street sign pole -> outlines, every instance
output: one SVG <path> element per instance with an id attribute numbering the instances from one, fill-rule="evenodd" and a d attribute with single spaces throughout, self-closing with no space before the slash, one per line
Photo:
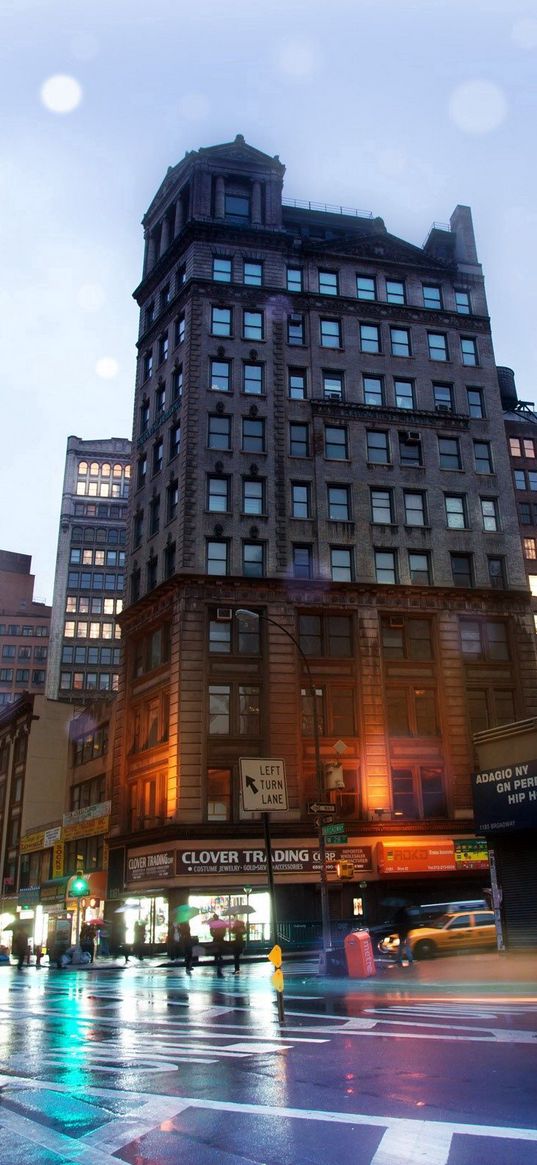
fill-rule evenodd
<path id="1" fill-rule="evenodd" d="M 274 886 L 274 876 L 271 843 L 269 813 L 263 812 L 263 818 L 264 834 L 269 891 L 271 926 L 271 939 L 273 947 L 277 946 L 278 942 L 278 931 L 276 905 Z M 276 991 L 277 998 L 278 1016 L 279 1023 L 283 1025 L 285 1021 L 283 991 Z"/>

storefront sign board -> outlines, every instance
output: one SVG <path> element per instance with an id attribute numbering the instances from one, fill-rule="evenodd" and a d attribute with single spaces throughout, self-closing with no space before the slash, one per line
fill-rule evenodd
<path id="1" fill-rule="evenodd" d="M 111 801 L 106 801 L 93 805 L 72 811 L 63 815 L 63 822 L 64 826 L 69 826 L 88 821 L 90 821 L 95 818 L 101 818 L 109 816 L 111 809 Z"/>
<path id="2" fill-rule="evenodd" d="M 537 760 L 480 771 L 472 775 L 472 787 L 476 828 L 487 835 L 503 831 L 533 828 L 537 827 Z"/>
<path id="3" fill-rule="evenodd" d="M 266 854 L 263 846 L 247 848 L 221 848 L 215 847 L 178 849 L 176 875 L 217 876 L 228 874 L 250 874 L 266 872 Z M 315 873 L 320 871 L 320 855 L 317 847 L 305 845 L 289 846 L 275 845 L 272 849 L 274 873 Z M 372 852 L 370 846 L 352 846 L 334 846 L 326 850 L 326 871 L 335 875 L 337 863 L 342 860 L 352 861 L 355 871 L 372 870 Z"/>
<path id="4" fill-rule="evenodd" d="M 173 850 L 167 850 L 138 854 L 129 854 L 127 858 L 127 882 L 164 880 L 174 876 L 175 854 Z"/>
<path id="5" fill-rule="evenodd" d="M 379 872 L 385 875 L 396 874 L 454 872 L 456 868 L 454 843 L 452 839 L 443 840 L 426 844 L 414 843 L 411 839 L 407 841 L 397 841 L 393 843 L 377 842 L 377 859 Z"/>

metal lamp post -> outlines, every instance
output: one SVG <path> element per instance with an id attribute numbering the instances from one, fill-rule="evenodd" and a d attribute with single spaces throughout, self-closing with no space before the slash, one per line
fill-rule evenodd
<path id="1" fill-rule="evenodd" d="M 285 634 L 292 642 L 299 653 L 305 669 L 307 677 L 308 692 L 311 698 L 313 715 L 313 732 L 317 786 L 317 793 L 319 800 L 323 801 L 325 794 L 324 772 L 321 757 L 318 719 L 317 714 L 317 694 L 308 660 L 296 637 L 284 626 L 272 617 L 264 613 L 245 608 L 240 608 L 235 611 L 235 615 L 247 615 L 264 620 L 272 624 Z M 318 842 L 320 862 L 320 887 L 323 953 L 327 951 L 331 944 L 330 916 L 329 909 L 328 887 L 326 869 L 326 852 L 325 839 L 322 827 L 322 818 L 318 816 L 316 820 L 318 832 Z"/>

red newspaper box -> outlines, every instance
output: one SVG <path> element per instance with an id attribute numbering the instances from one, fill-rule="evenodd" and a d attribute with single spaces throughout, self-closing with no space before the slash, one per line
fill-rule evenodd
<path id="1" fill-rule="evenodd" d="M 353 931 L 345 937 L 344 944 L 348 975 L 352 978 L 362 978 L 374 976 L 376 971 L 372 945 L 368 930 Z"/>

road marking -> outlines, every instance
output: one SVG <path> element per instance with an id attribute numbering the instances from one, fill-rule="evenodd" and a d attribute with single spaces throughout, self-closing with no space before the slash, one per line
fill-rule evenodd
<path id="1" fill-rule="evenodd" d="M 376 1152 L 371 1159 L 370 1165 L 446 1165 L 448 1159 L 452 1141 L 452 1130 L 446 1126 L 440 1126 L 435 1122 L 428 1122 L 402 1121 L 398 1127 L 388 1128 L 384 1134 Z"/>
<path id="2" fill-rule="evenodd" d="M 115 1130 L 124 1137 L 122 1141 L 116 1140 L 114 1152 L 127 1143 L 123 1134 L 138 1137 L 174 1115 L 190 1108 L 219 1112 L 233 1112 L 260 1117 L 276 1117 L 280 1119 L 303 1120 L 364 1127 L 383 1128 L 392 1135 L 384 1135 L 371 1165 L 434 1165 L 443 1165 L 447 1160 L 448 1143 L 454 1135 L 486 1137 L 537 1144 L 537 1129 L 517 1127 L 469 1124 L 458 1122 L 424 1121 L 389 1116 L 276 1106 L 201 1098 L 126 1092 L 119 1089 L 107 1089 L 82 1085 L 78 1088 L 36 1081 L 32 1078 L 16 1078 L 0 1074 L 0 1087 L 9 1088 L 5 1098 L 9 1101 L 9 1092 L 25 1089 L 52 1091 L 78 1098 L 92 1097 L 115 1104 L 119 1095 L 131 1101 L 135 1094 L 138 1107 L 136 1117 L 121 1117 L 85 1135 L 82 1144 L 78 1141 L 73 1147 L 71 1138 L 61 1136 L 64 1154 L 67 1141 L 71 1146 L 71 1155 L 63 1156 L 66 1161 L 83 1161 L 98 1165 L 110 1156 L 94 1158 L 85 1154 L 83 1149 L 104 1142 L 109 1147 Z M 39 1124 L 31 1139 L 43 1145 L 47 1128 Z M 11 1115 L 3 1105 L 1 1110 L 0 1125 L 11 1123 Z M 429 1156 L 419 1155 L 421 1145 L 429 1147 Z M 18 1122 L 26 1121 L 32 1128 L 34 1123 L 27 1118 L 17 1117 Z M 385 1156 L 378 1156 L 383 1145 Z M 138 1130 L 133 1133 L 134 1124 Z M 407 1156 L 402 1155 L 406 1148 Z"/>

